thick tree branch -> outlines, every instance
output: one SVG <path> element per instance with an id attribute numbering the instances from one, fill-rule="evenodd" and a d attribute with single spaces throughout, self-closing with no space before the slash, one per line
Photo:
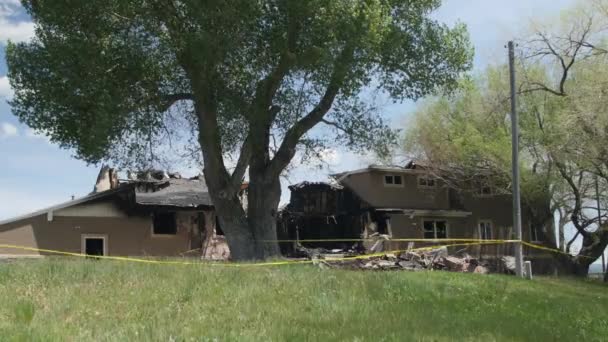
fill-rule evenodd
<path id="1" fill-rule="evenodd" d="M 258 115 L 254 115 L 249 120 L 259 120 L 258 114 L 264 113 L 269 115 L 264 119 L 264 124 L 271 122 L 274 116 L 270 112 L 272 105 L 272 101 L 283 80 L 296 60 L 295 50 L 300 29 L 300 22 L 296 19 L 294 14 L 290 12 L 288 25 L 285 49 L 282 53 L 277 64 L 269 74 L 257 84 L 256 91 L 254 97 L 254 106 Z"/>
<path id="2" fill-rule="evenodd" d="M 286 134 L 276 154 L 270 163 L 268 171 L 272 177 L 279 176 L 282 171 L 289 163 L 295 154 L 297 145 L 302 136 L 322 120 L 325 115 L 330 109 L 343 83 L 346 76 L 352 60 L 355 48 L 351 45 L 346 45 L 334 64 L 334 69 L 329 83 L 324 94 L 317 105 L 305 116 L 298 121 Z"/>
<path id="3" fill-rule="evenodd" d="M 566 253 L 570 253 L 571 246 L 578 237 L 580 235 L 580 231 L 577 231 L 576 233 L 570 241 L 566 244 L 566 248 L 565 249 Z"/>
<path id="4" fill-rule="evenodd" d="M 160 111 L 163 112 L 167 111 L 172 105 L 179 101 L 184 100 L 193 100 L 194 98 L 192 94 L 190 93 L 177 93 L 175 94 L 174 94 L 163 96 L 163 103 L 160 108 Z"/>
<path id="5" fill-rule="evenodd" d="M 233 188 L 237 193 L 240 188 L 246 170 L 249 165 L 250 160 L 252 152 L 251 144 L 250 143 L 249 138 L 246 138 L 241 148 L 238 161 L 236 166 L 232 173 L 231 178 L 231 184 Z"/>
<path id="6" fill-rule="evenodd" d="M 585 229 L 586 227 L 582 224 L 579 219 L 582 212 L 582 196 L 579 187 L 568 173 L 565 166 L 553 156 L 551 156 L 560 174 L 566 181 L 570 187 L 573 193 L 574 197 L 574 207 L 572 211 L 571 218 L 572 223 L 580 234 L 587 237 L 589 233 Z"/>

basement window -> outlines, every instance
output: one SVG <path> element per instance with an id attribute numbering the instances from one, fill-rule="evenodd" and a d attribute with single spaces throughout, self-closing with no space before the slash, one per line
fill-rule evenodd
<path id="1" fill-rule="evenodd" d="M 158 213 L 154 214 L 153 219 L 153 235 L 177 235 L 177 229 L 176 214 L 172 212 L 168 212 L 166 213 Z"/>
<path id="2" fill-rule="evenodd" d="M 384 178 L 384 185 L 387 186 L 402 186 L 403 184 L 403 180 L 401 175 L 385 175 Z"/>
<path id="3" fill-rule="evenodd" d="M 447 238 L 447 222 L 443 221 L 425 220 L 423 223 L 423 231 L 425 239 L 434 239 Z"/>

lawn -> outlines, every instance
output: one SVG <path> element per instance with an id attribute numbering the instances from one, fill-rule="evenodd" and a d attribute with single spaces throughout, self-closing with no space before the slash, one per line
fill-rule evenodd
<path id="1" fill-rule="evenodd" d="M 291 341 L 306 340 L 319 341 L 342 340 L 351 341 L 468 340 L 600 341 L 608 337 L 608 286 L 599 283 L 549 278 L 526 281 L 507 276 L 450 273 L 446 272 L 374 272 L 322 270 L 310 265 L 237 268 L 141 264 L 112 261 L 49 259 L 0 263 L 0 341 L 58 340 L 79 341 L 90 340 L 113 341 L 153 340 L 164 341 L 233 340 Z"/>

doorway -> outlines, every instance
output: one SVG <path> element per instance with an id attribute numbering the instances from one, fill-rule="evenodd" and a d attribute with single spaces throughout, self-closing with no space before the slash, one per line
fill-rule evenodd
<path id="1" fill-rule="evenodd" d="M 82 242 L 81 253 L 91 256 L 103 256 L 107 255 L 107 237 L 104 235 L 82 235 Z"/>

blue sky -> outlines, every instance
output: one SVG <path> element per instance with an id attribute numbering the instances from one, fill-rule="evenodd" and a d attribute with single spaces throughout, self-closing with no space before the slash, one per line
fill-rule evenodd
<path id="1" fill-rule="evenodd" d="M 0 0 L 0 220 L 67 200 L 73 195 L 82 196 L 91 191 L 98 171 L 98 166 L 89 166 L 71 157 L 71 152 L 50 144 L 46 138 L 37 134 L 18 122 L 6 101 L 11 95 L 6 73 L 4 50 L 7 40 L 18 41 L 26 40 L 33 35 L 33 25 L 21 7 L 18 0 Z M 545 20 L 574 4 L 574 0 L 446 0 L 435 16 L 450 25 L 459 20 L 467 24 L 476 49 L 475 68 L 480 69 L 489 63 L 505 61 L 505 43 L 527 27 L 532 19 Z M 298 166 L 283 182 L 284 194 L 283 201 L 288 200 L 286 185 L 306 179 L 313 180 L 323 180 L 331 173 L 364 166 L 373 160 L 366 157 L 338 150 L 327 150 L 324 155 L 327 165 L 320 169 L 313 166 Z M 397 127 L 405 127 L 409 113 L 416 107 L 414 103 L 384 105 L 383 112 Z M 194 170 L 180 170 L 187 174 L 197 173 Z"/>

